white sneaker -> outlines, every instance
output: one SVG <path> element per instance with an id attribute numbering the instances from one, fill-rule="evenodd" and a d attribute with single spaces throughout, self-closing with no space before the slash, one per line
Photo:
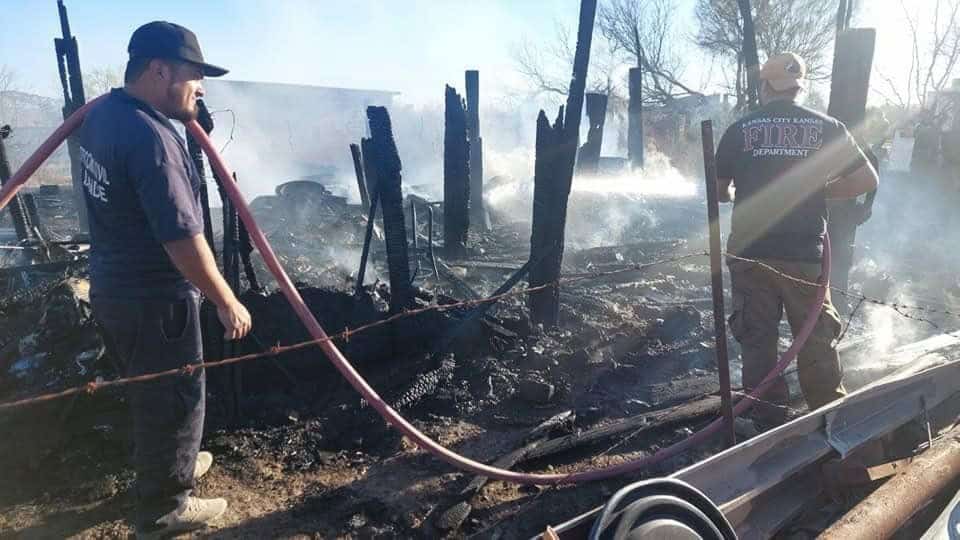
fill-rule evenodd
<path id="1" fill-rule="evenodd" d="M 213 462 L 213 457 L 212 453 L 205 451 L 198 452 L 193 475 L 194 480 L 198 480 L 205 474 L 206 474 L 211 467 Z"/>
<path id="2" fill-rule="evenodd" d="M 153 530 L 147 531 L 138 530 L 136 536 L 140 540 L 149 540 L 166 538 L 205 527 L 212 521 L 223 515 L 228 505 L 226 500 L 221 498 L 209 499 L 203 499 L 190 496 L 183 506 L 161 517 L 155 522 L 156 526 Z"/>

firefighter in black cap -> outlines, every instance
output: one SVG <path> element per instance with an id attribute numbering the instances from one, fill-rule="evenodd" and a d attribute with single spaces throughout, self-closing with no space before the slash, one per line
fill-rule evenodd
<path id="1" fill-rule="evenodd" d="M 224 75 L 228 70 L 206 63 L 195 34 L 181 26 L 166 22 L 152 22 L 138 28 L 131 37 L 124 87 L 112 90 L 108 96 L 90 110 L 79 133 L 82 180 L 89 217 L 91 240 L 90 272 L 92 308 L 112 356 L 118 359 L 127 377 L 202 363 L 202 346 L 199 321 L 200 293 L 215 304 L 227 339 L 241 339 L 251 328 L 251 317 L 224 280 L 203 235 L 204 226 L 199 199 L 200 178 L 183 140 L 170 120 L 186 123 L 197 118 L 199 98 L 203 96 L 202 78 Z M 201 499 L 190 495 L 196 480 L 211 467 L 213 456 L 200 450 L 205 408 L 205 373 L 199 370 L 129 386 L 129 401 L 132 414 L 137 503 L 136 533 L 138 538 L 158 538 L 204 527 L 226 511 L 225 499 Z"/>

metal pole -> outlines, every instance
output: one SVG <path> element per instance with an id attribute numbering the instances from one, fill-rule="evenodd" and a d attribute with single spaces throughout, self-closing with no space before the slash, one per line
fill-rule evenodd
<path id="1" fill-rule="evenodd" d="M 721 409 L 725 424 L 726 443 L 730 446 L 736 445 L 734 426 L 734 419 L 725 323 L 725 317 L 719 215 L 719 205 L 712 120 L 704 120 L 701 125 L 706 186 L 709 229 L 710 259 L 712 282 L 714 324 L 717 361 L 720 383 Z"/>
<path id="2" fill-rule="evenodd" d="M 933 447 L 918 457 L 898 475 L 889 480 L 818 537 L 823 540 L 883 539 L 892 537 L 911 517 L 939 494 L 946 490 L 960 478 L 960 430 L 952 430 L 942 442 L 934 443 Z"/>

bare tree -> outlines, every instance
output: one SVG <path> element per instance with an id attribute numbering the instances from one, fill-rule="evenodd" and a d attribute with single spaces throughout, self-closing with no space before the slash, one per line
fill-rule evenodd
<path id="1" fill-rule="evenodd" d="M 12 94 L 18 87 L 18 78 L 16 72 L 11 68 L 6 65 L 0 65 L 0 123 L 14 122 L 13 116 L 15 115 L 15 100 Z"/>
<path id="2" fill-rule="evenodd" d="M 667 104 L 677 97 L 702 94 L 681 82 L 684 65 L 675 47 L 679 33 L 674 26 L 674 15 L 678 12 L 674 0 L 611 0 L 599 8 L 597 24 L 602 34 L 613 50 L 625 56 L 627 61 L 643 70 L 643 94 L 645 103 Z"/>
<path id="3" fill-rule="evenodd" d="M 511 52 L 517 70 L 527 81 L 535 94 L 545 93 L 560 98 L 567 96 L 570 82 L 569 72 L 575 55 L 575 36 L 569 27 L 556 20 L 553 38 L 547 43 L 535 43 L 526 38 L 513 47 Z M 609 45 L 601 40 L 594 40 L 590 69 L 587 84 L 587 91 L 606 94 L 612 99 L 616 99 L 622 88 L 614 75 L 618 66 Z"/>
<path id="4" fill-rule="evenodd" d="M 84 92 L 88 101 L 108 92 L 113 88 L 123 86 L 123 69 L 118 67 L 114 67 L 102 66 L 88 71 L 83 74 Z"/>
<path id="5" fill-rule="evenodd" d="M 838 16 L 836 0 L 757 0 L 752 3 L 752 7 L 758 50 L 762 57 L 790 51 L 800 55 L 807 63 L 809 78 L 816 80 L 828 77 L 830 69 L 829 60 Z M 697 44 L 717 59 L 727 62 L 729 76 L 734 82 L 732 89 L 738 97 L 738 103 L 744 103 L 746 72 L 742 55 L 742 26 L 737 0 L 697 0 L 695 12 L 699 25 Z"/>
<path id="6" fill-rule="evenodd" d="M 915 106 L 925 109 L 931 108 L 934 104 L 931 99 L 944 89 L 955 72 L 960 54 L 960 0 L 935 0 L 930 20 L 922 21 L 913 6 L 909 10 L 906 1 L 899 0 L 910 35 L 911 59 L 906 78 L 891 77 L 878 68 L 878 76 L 884 83 L 885 89 L 876 88 L 875 92 L 891 104 L 907 112 Z"/>

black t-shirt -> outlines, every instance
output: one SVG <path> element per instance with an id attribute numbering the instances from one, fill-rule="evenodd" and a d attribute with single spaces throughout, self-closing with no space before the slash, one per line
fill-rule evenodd
<path id="1" fill-rule="evenodd" d="M 185 143 L 168 118 L 158 111 L 120 89 L 114 89 L 105 100 L 90 110 L 79 132 L 80 158 L 82 166 L 84 191 L 89 217 L 91 244 L 90 266 L 92 295 L 125 298 L 180 298 L 198 292 L 176 269 L 162 245 L 202 233 L 203 223 L 199 198 L 200 178 L 187 152 Z"/>
<path id="2" fill-rule="evenodd" d="M 721 139 L 717 153 L 717 174 L 719 178 L 732 178 L 736 193 L 728 251 L 744 257 L 816 262 L 821 259 L 827 213 L 824 189 L 826 183 L 854 171 L 866 163 L 866 159 L 845 126 L 838 120 L 788 101 L 775 101 L 749 114 L 729 127 Z"/>

